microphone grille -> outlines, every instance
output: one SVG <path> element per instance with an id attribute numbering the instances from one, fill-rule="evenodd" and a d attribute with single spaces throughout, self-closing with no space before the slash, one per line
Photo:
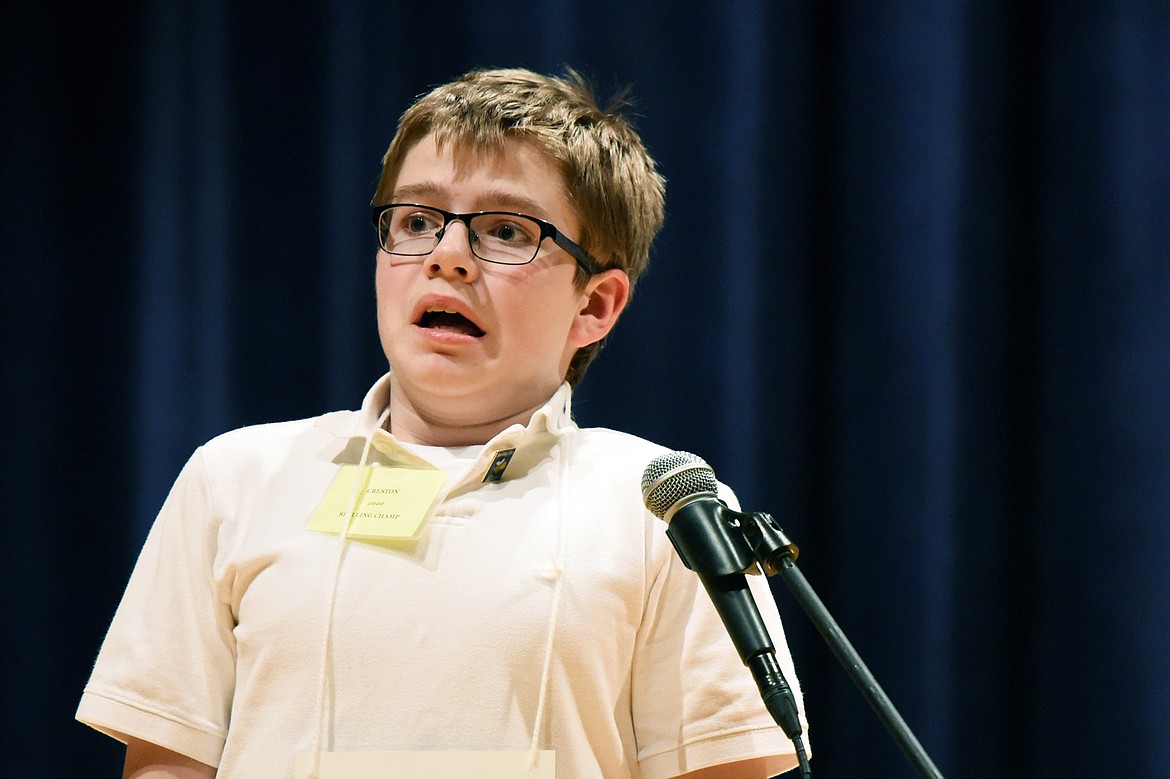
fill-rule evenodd
<path id="1" fill-rule="evenodd" d="M 675 451 L 657 457 L 649 463 L 642 477 L 641 488 L 644 504 L 656 517 L 663 518 L 670 508 L 684 498 L 699 493 L 717 493 L 717 482 L 713 470 L 702 458 L 689 452 Z"/>

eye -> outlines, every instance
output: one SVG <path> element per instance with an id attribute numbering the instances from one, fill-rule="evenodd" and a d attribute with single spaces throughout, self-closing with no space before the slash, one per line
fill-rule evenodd
<path id="1" fill-rule="evenodd" d="M 529 247 L 535 245 L 539 239 L 539 229 L 535 224 L 519 218 L 502 215 L 493 215 L 490 222 L 484 225 L 477 225 L 477 233 L 483 238 L 489 238 L 500 244 Z"/>
<path id="2" fill-rule="evenodd" d="M 416 210 L 403 213 L 400 218 L 396 219 L 397 229 L 408 235 L 423 235 L 432 234 L 441 229 L 443 220 L 440 214 Z"/>

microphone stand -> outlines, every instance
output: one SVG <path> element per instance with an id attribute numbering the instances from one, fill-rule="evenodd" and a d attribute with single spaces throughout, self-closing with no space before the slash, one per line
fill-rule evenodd
<path id="1" fill-rule="evenodd" d="M 780 577 L 808 616 L 895 741 L 921 777 L 943 779 L 942 775 L 898 712 L 830 613 L 795 564 L 799 550 L 787 537 L 771 515 L 759 512 L 748 515 L 739 515 L 742 520 L 739 525 L 766 575 Z"/>

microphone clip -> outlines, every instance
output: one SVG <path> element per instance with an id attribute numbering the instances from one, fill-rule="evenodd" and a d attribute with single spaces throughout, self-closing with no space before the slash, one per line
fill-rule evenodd
<path id="1" fill-rule="evenodd" d="M 784 562 L 795 562 L 799 554 L 799 548 L 788 538 L 775 519 L 767 512 L 757 512 L 746 516 L 752 521 L 741 523 L 742 530 L 766 576 L 773 576 L 780 573 Z"/>
<path id="2" fill-rule="evenodd" d="M 730 509 L 722 501 L 715 499 L 715 511 L 705 510 L 695 503 L 700 501 L 709 507 L 714 495 L 706 492 L 695 494 L 673 506 L 668 522 L 667 535 L 686 567 L 704 576 L 720 577 L 746 573 L 757 574 L 762 570 L 768 577 L 779 573 L 784 560 L 795 561 L 800 550 L 786 535 L 772 516 L 764 512 L 748 514 Z"/>

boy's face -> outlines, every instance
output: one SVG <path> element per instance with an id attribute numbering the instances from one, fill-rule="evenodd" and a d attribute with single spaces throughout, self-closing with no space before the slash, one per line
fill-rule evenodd
<path id="1" fill-rule="evenodd" d="M 392 369 L 392 423 L 399 434 L 394 416 L 401 409 L 429 424 L 451 428 L 485 426 L 539 406 L 560 386 L 574 351 L 599 338 L 595 313 L 597 276 L 582 290 L 575 287 L 576 262 L 550 240 L 543 241 L 537 258 L 528 265 L 510 266 L 485 262 L 471 254 L 466 224 L 452 221 L 431 255 L 408 257 L 377 252 L 376 289 L 380 338 Z M 419 141 L 404 157 L 391 202 L 427 205 L 459 213 L 487 210 L 518 211 L 549 221 L 574 240 L 580 237 L 579 219 L 564 194 L 562 175 L 554 162 L 535 146 L 513 138 L 506 141 L 502 152 L 479 151 L 446 144 L 440 151 L 432 135 Z M 613 318 L 624 303 L 623 294 Z"/>

